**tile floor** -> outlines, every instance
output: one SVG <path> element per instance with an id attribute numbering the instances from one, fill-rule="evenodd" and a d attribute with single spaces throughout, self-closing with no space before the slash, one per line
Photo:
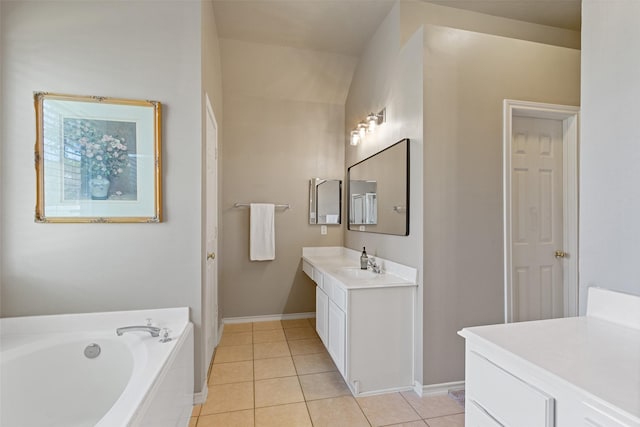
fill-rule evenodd
<path id="1" fill-rule="evenodd" d="M 227 324 L 210 368 L 208 397 L 205 403 L 194 407 L 190 427 L 357 427 L 361 426 L 448 427 L 464 427 L 463 407 L 447 396 L 419 397 L 413 392 L 394 393 L 354 399 L 315 331 L 314 319 L 290 320 L 235 324 Z"/>

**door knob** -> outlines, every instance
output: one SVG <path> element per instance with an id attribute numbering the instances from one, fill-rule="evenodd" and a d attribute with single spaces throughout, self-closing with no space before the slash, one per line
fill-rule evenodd
<path id="1" fill-rule="evenodd" d="M 211 252 L 207 254 L 207 260 L 211 260 L 215 259 L 215 253 Z"/>
<path id="2" fill-rule="evenodd" d="M 555 256 L 557 259 L 561 258 L 565 258 L 567 255 L 564 251 L 560 250 L 556 250 L 555 252 Z"/>

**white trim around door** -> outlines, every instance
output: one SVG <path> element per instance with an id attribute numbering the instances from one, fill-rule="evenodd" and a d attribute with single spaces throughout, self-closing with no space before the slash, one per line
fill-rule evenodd
<path id="1" fill-rule="evenodd" d="M 563 125 L 563 188 L 564 192 L 563 203 L 563 250 L 566 255 L 563 271 L 564 293 L 564 313 L 565 317 L 578 315 L 578 185 L 579 107 L 504 99 L 503 104 L 503 178 L 504 246 L 505 322 L 513 322 L 512 235 L 512 176 L 511 172 L 512 164 L 512 118 L 516 116 L 561 120 Z"/>

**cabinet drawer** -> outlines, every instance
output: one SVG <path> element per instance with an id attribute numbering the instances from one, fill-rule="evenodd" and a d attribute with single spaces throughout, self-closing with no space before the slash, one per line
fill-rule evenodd
<path id="1" fill-rule="evenodd" d="M 311 264 L 304 260 L 303 261 L 302 268 L 303 272 L 307 274 L 312 280 L 314 279 L 313 274 L 314 269 L 313 268 Z"/>
<path id="2" fill-rule="evenodd" d="M 597 407 L 586 402 L 583 402 L 583 426 L 588 427 L 639 427 L 640 424 L 618 414 L 611 414 L 609 410 L 597 408 Z"/>
<path id="3" fill-rule="evenodd" d="M 482 408 L 475 401 L 467 400 L 466 405 L 465 421 L 465 425 L 472 427 L 504 427 L 494 419 Z"/>
<path id="4" fill-rule="evenodd" d="M 554 399 L 541 391 L 494 364 L 482 356 L 470 350 L 467 354 L 467 392 L 470 400 L 475 402 L 487 412 L 489 417 L 506 426 L 531 427 L 554 427 Z"/>
<path id="5" fill-rule="evenodd" d="M 334 300 L 334 289 L 338 287 L 339 286 L 336 282 L 332 277 L 327 275 L 324 279 L 324 289 L 328 296 L 330 300 Z"/>
<path id="6" fill-rule="evenodd" d="M 320 271 L 315 268 L 313 268 L 313 279 L 316 283 L 319 288 L 324 289 L 323 280 L 323 275 Z"/>
<path id="7" fill-rule="evenodd" d="M 341 283 L 337 281 L 330 276 L 324 276 L 324 289 L 328 296 L 330 300 L 332 300 L 341 310 L 346 311 L 346 290 L 342 287 Z"/>
<path id="8" fill-rule="evenodd" d="M 347 291 L 340 286 L 335 283 L 332 290 L 332 299 L 335 303 L 341 310 L 346 311 L 346 305 Z"/>

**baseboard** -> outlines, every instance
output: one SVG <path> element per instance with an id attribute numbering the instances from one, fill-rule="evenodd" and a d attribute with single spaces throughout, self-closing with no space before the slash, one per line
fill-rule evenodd
<path id="1" fill-rule="evenodd" d="M 354 397 L 365 397 L 372 396 L 397 392 L 411 391 L 413 388 L 409 386 L 405 387 L 398 387 L 367 392 L 363 392 L 356 395 L 354 393 Z"/>
<path id="2" fill-rule="evenodd" d="M 465 381 L 459 381 L 444 383 L 427 385 L 423 385 L 416 381 L 413 389 L 420 397 L 424 396 L 441 395 L 445 395 L 451 390 L 455 390 L 464 389 L 465 385 Z"/>
<path id="3" fill-rule="evenodd" d="M 205 403 L 208 395 L 208 388 L 206 378 L 199 393 L 194 393 L 193 398 L 193 403 L 194 405 L 203 404 Z"/>
<path id="4" fill-rule="evenodd" d="M 302 319 L 315 317 L 315 312 L 308 312 L 306 313 L 278 314 L 274 315 L 252 316 L 236 317 L 224 318 L 221 327 L 225 324 L 257 322 L 283 320 Z M 218 336 L 222 336 L 221 332 Z"/>
<path id="5" fill-rule="evenodd" d="M 217 350 L 217 348 L 219 344 L 223 333 L 224 327 L 224 318 L 223 320 L 219 325 L 217 337 L 217 341 L 215 346 Z M 215 349 L 214 351 L 214 357 L 215 355 Z"/>

